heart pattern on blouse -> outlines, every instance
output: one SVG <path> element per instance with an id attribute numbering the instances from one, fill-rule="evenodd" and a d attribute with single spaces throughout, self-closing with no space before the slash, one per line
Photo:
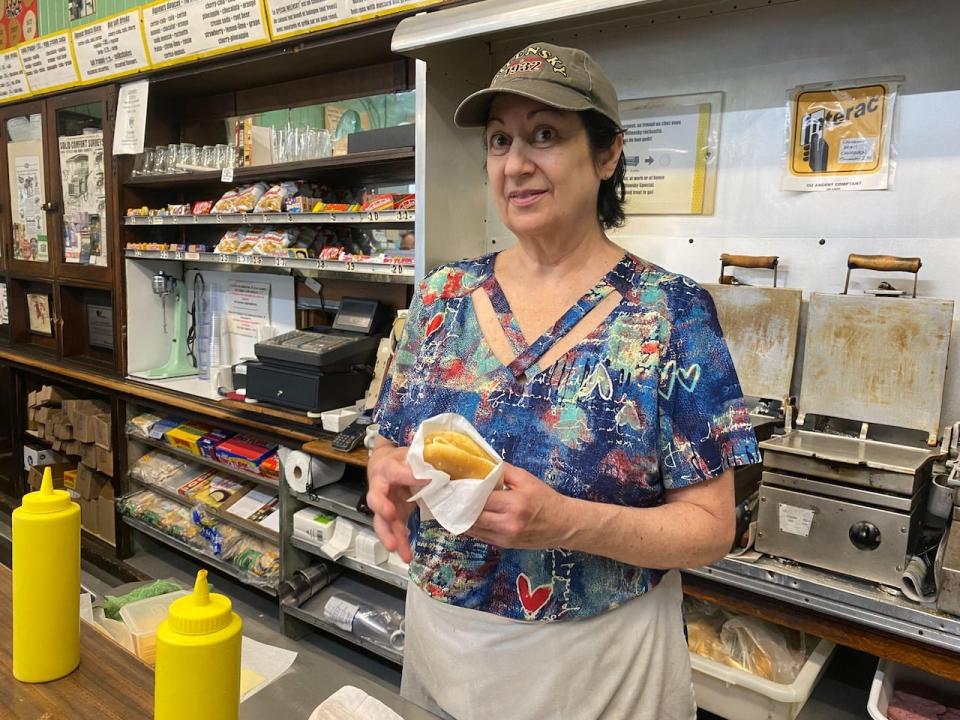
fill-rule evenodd
<path id="1" fill-rule="evenodd" d="M 524 573 L 520 573 L 517 578 L 516 584 L 519 598 L 525 614 L 529 618 L 533 617 L 548 603 L 553 592 L 553 588 L 551 582 L 532 589 L 530 579 Z"/>

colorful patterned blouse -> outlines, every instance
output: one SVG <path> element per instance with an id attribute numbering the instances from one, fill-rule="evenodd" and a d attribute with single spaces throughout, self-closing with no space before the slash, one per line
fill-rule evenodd
<path id="1" fill-rule="evenodd" d="M 493 272 L 495 254 L 439 267 L 421 283 L 411 306 L 392 369 L 376 412 L 381 435 L 401 446 L 409 445 L 420 422 L 440 413 L 455 412 L 467 418 L 506 461 L 525 469 L 565 495 L 589 501 L 648 508 L 663 503 L 665 490 L 681 488 L 718 476 L 727 468 L 761 461 L 738 380 L 709 294 L 695 283 L 628 254 L 542 337 L 528 347 Z M 410 566 L 411 579 L 435 599 L 520 620 L 547 621 L 593 616 L 652 590 L 664 573 L 581 552 L 504 549 L 465 536 L 452 536 L 434 521 L 419 521 L 416 512 L 411 520 L 414 559 Z M 548 368 L 537 365 L 543 354 L 614 290 L 623 296 L 616 308 L 583 340 Z M 487 292 L 517 357 L 506 367 L 490 351 L 473 309 L 471 293 L 481 287 Z"/>

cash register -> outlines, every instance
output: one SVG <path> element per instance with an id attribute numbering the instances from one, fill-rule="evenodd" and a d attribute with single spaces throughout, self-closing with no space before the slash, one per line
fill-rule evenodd
<path id="1" fill-rule="evenodd" d="M 254 400 L 297 410 L 315 413 L 348 405 L 363 397 L 372 376 L 372 369 L 380 339 L 389 329 L 389 311 L 373 299 L 343 298 L 332 325 L 288 332 L 255 345 L 256 362 L 247 362 L 246 394 L 248 400 Z"/>

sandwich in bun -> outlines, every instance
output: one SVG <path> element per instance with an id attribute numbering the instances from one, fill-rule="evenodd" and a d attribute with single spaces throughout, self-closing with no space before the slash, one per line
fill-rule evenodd
<path id="1" fill-rule="evenodd" d="M 427 434 L 424 442 L 423 459 L 435 468 L 448 474 L 452 480 L 467 479 L 484 479 L 494 468 L 497 461 L 493 458 L 466 434 L 454 431 L 442 431 Z"/>

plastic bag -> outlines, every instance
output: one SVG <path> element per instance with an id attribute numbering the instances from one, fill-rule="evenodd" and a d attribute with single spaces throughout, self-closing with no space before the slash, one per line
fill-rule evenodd
<path id="1" fill-rule="evenodd" d="M 150 484 L 163 484 L 175 477 L 185 473 L 188 466 L 187 462 L 159 451 L 153 450 L 148 452 L 133 464 L 130 470 L 131 477 L 140 482 Z"/>
<path id="2" fill-rule="evenodd" d="M 781 684 L 792 684 L 807 658 L 805 636 L 801 633 L 777 626 L 753 617 L 735 617 L 725 621 L 720 637 L 724 651 L 731 660 L 750 673 Z"/>
<path id="3" fill-rule="evenodd" d="M 281 212 L 287 199 L 295 196 L 299 191 L 298 183 L 291 181 L 287 181 L 273 186 L 262 195 L 257 202 L 254 211 L 257 212 Z"/>
<path id="4" fill-rule="evenodd" d="M 217 201 L 213 208 L 213 213 L 233 213 L 252 212 L 260 199 L 267 190 L 267 185 L 261 181 L 252 185 L 242 187 L 228 191 Z"/>
<path id="5" fill-rule="evenodd" d="M 154 424 L 162 419 L 150 413 L 143 413 L 129 420 L 126 425 L 126 432 L 133 437 L 145 438 L 149 438 L 149 433 Z"/>
<path id="6" fill-rule="evenodd" d="M 690 651 L 698 655 L 726 664 L 728 658 L 720 638 L 720 634 L 724 623 L 729 616 L 718 607 L 707 602 L 687 597 L 683 603 L 684 618 L 686 622 L 688 645 Z"/>

